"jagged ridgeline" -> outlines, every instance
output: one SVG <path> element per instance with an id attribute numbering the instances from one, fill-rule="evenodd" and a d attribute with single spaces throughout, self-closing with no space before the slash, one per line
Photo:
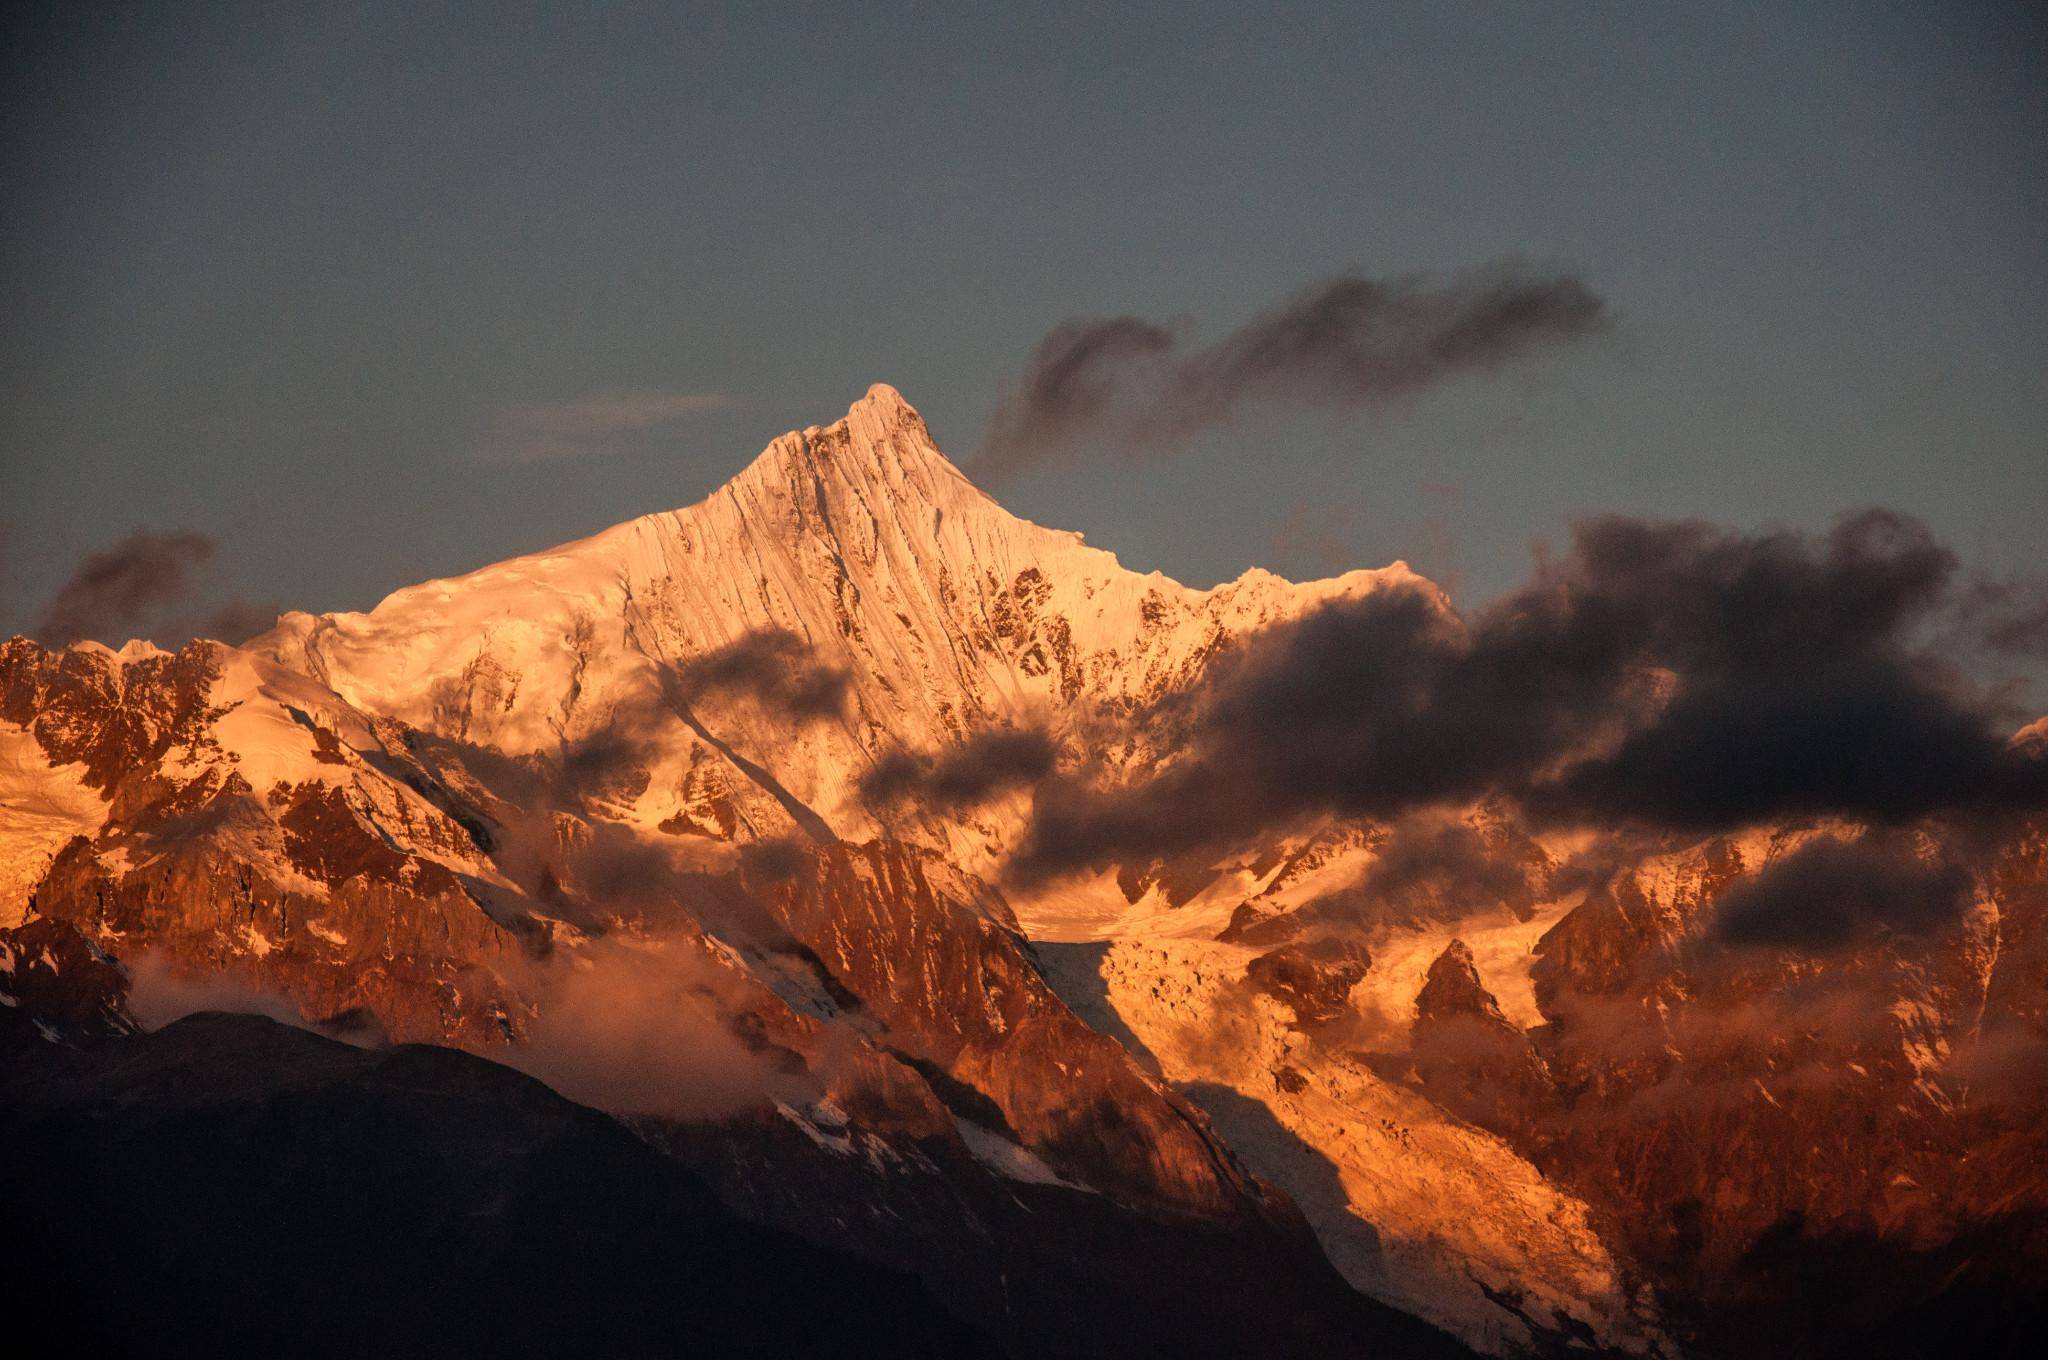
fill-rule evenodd
<path id="1" fill-rule="evenodd" d="M 449 1128 L 577 1129 L 576 1175 L 610 1186 L 649 1153 L 791 1253 L 826 1247 L 917 1279 L 902 1297 L 930 1351 L 993 1344 L 1017 1354 L 1153 1353 L 1316 1354 L 1743 1353 L 1808 1346 L 1824 1299 L 1845 1300 L 1833 1334 L 1915 1337 L 2043 1279 L 2040 1043 L 2048 1028 L 2048 872 L 2040 829 L 1916 825 L 1917 845 L 1970 848 L 1951 911 L 1932 926 L 1805 952 L 1718 938 L 1719 904 L 1821 844 L 1864 845 L 1865 827 L 1829 821 L 1663 841 L 1599 859 L 1488 798 L 1414 819 L 1308 815 L 1158 856 L 1034 857 L 1043 800 L 1160 781 L 1178 766 L 1203 685 L 1258 635 L 1324 607 L 1403 591 L 1450 617 L 1443 595 L 1401 564 L 1298 585 L 1258 569 L 1206 592 L 1123 568 L 1111 553 L 1011 516 L 961 475 L 896 391 L 877 385 L 838 422 L 784 435 L 710 498 L 544 552 L 396 592 L 366 614 L 290 615 L 248 645 L 0 647 L 0 971 L 15 1065 L 7 1116 L 19 1137 L 58 1147 L 87 1111 L 161 1109 L 167 1073 L 206 1067 L 196 1128 L 242 1129 L 237 1101 L 295 1079 L 264 1032 L 161 1024 L 192 1010 L 257 1010 L 376 1052 L 416 1042 L 468 1050 L 628 1123 L 532 1105 L 531 1082 L 435 1066 L 426 1087 L 478 1093 Z M 353 1100 L 423 1119 L 382 1066 L 309 1047 L 329 1111 Z M 538 1215 L 547 1232 L 583 1231 L 574 1215 Z M 671 1185 L 672 1213 L 714 1211 Z"/>

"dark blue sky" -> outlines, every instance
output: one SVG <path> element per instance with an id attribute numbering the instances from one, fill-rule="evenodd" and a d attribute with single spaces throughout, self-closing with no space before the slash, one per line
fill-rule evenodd
<path id="1" fill-rule="evenodd" d="M 19 16 L 7 36 L 1 196 L 0 505 L 5 554 L 0 633 L 24 626 L 82 552 L 140 525 L 215 533 L 225 545 L 215 587 L 311 608 L 366 608 L 385 592 L 701 498 L 782 429 L 834 419 L 873 380 L 901 387 L 956 457 L 968 455 L 1035 342 L 1062 318 L 1133 313 L 1218 336 L 1304 287 L 1342 272 L 1446 274 L 1506 257 L 1576 273 L 1613 308 L 1612 334 L 1357 417 L 1256 407 L 1171 460 L 1063 466 L 991 488 L 1013 509 L 1200 585 L 1262 563 L 1297 574 L 1406 556 L 1480 599 L 1523 578 L 1531 544 L 1595 509 L 1814 526 L 1867 503 L 1924 515 L 1968 560 L 2003 573 L 2040 568 L 2048 502 L 2048 41 L 2033 5 L 1951 4 L 1142 6 L 800 7 L 155 5 Z"/>

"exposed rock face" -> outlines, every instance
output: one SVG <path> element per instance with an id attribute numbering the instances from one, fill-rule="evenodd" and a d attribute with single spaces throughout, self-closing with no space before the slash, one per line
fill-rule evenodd
<path id="1" fill-rule="evenodd" d="M 22 907 L 38 917 L 69 922 L 89 939 L 124 953 L 149 952 L 290 997 L 312 1019 L 367 1008 L 396 1037 L 486 1045 L 515 1038 L 526 1009 L 519 981 L 526 951 L 466 886 L 492 873 L 469 832 L 392 772 L 368 721 L 317 686 L 215 643 L 195 643 L 179 653 L 116 654 L 88 646 L 53 653 L 17 638 L 0 649 L 0 689 L 10 721 L 23 725 L 51 767 L 83 765 L 83 780 L 105 798 L 105 813 L 93 836 L 76 835 L 56 851 Z M 343 742 L 310 708 L 352 730 L 363 749 Z"/>
<path id="2" fill-rule="evenodd" d="M 158 763 L 173 745 L 203 740 L 203 727 L 213 715 L 207 701 L 218 672 L 220 649 L 215 644 L 198 644 L 174 655 L 152 650 L 133 658 L 88 644 L 50 652 L 19 636 L 0 645 L 0 719 L 29 728 L 52 765 L 82 764 L 85 783 L 115 801 L 132 806 L 162 792 L 148 785 Z"/>
<path id="3" fill-rule="evenodd" d="M 1714 842 L 1650 860 L 1593 891 L 1537 944 L 1534 991 L 1547 1023 L 1538 1034 L 1545 1063 L 1536 1065 L 1477 988 L 1467 958 L 1440 958 L 1418 1003 L 1415 1057 L 1431 1096 L 1503 1135 L 1603 1210 L 1619 1242 L 1662 1281 L 1701 1345 L 1800 1354 L 1848 1325 L 1826 1317 L 1824 1294 L 1875 1329 L 1896 1310 L 1939 1303 L 1959 1242 L 1987 1233 L 1998 1238 L 2007 1268 L 2032 1251 L 2012 1228 L 2048 1208 L 2041 1126 L 2019 1127 L 2041 1105 L 2039 1083 L 1979 1082 L 2046 1053 L 2033 1000 L 2005 1008 L 2029 987 L 2012 979 L 2038 969 L 2040 833 L 2011 841 L 1984 877 L 1976 909 L 1929 937 L 1879 936 L 1820 953 L 1723 945 L 1708 930 L 1722 895 L 1745 874 L 1815 833 Z M 1444 1052 L 1438 1013 L 1464 1017 L 1464 1052 Z M 1853 1256 L 1855 1288 L 1821 1283 Z M 1994 1192 L 1979 1171 L 1988 1158 L 2006 1170 Z M 2036 1254 L 2019 1274 L 2038 1282 L 2048 1260 Z M 1554 1099 L 1535 1074 L 1541 1064 L 1557 1077 Z"/>
<path id="4" fill-rule="evenodd" d="M 1338 936 L 1327 936 L 1302 944 L 1287 944 L 1251 959 L 1245 974 L 1254 987 L 1291 1008 L 1298 1024 L 1304 1027 L 1324 1026 L 1340 1020 L 1349 1012 L 1349 993 L 1369 970 L 1371 954 L 1361 942 Z"/>
<path id="5" fill-rule="evenodd" d="M 31 1041 L 72 1042 L 135 1032 L 138 1027 L 128 1009 L 129 979 L 118 965 L 70 925 L 53 919 L 34 919 L 17 928 L 0 929 L 0 1047 Z"/>
<path id="6" fill-rule="evenodd" d="M 1423 1089 L 1438 1105 L 1527 1147 L 1540 1147 L 1558 1103 L 1555 1088 L 1545 1063 L 1526 1034 L 1506 1018 L 1494 996 L 1482 985 L 1470 946 L 1455 938 L 1432 965 L 1415 1004 L 1416 1016 L 1412 1039 L 1413 1060 Z"/>
<path id="7" fill-rule="evenodd" d="M 1467 943 L 1430 924 L 1374 916 L 1373 904 L 1352 902 L 1376 958 L 1354 1001 L 1393 986 L 1396 1005 L 1413 996 L 1413 1028 L 1368 1055 L 1374 1071 L 1413 1084 L 1439 1106 L 1507 1139 L 1560 1189 L 1583 1198 L 1607 1242 L 1660 1286 L 1678 1342 L 1690 1353 L 1808 1353 L 1835 1337 L 1879 1347 L 1892 1319 L 1959 1318 L 1976 1302 L 2005 1317 L 2035 1318 L 2048 1263 L 2041 1253 L 2043 1060 L 2041 928 L 2044 888 L 2040 828 L 1929 824 L 1910 833 L 1923 855 L 1968 865 L 1974 898 L 1959 920 L 1923 932 L 1868 930 L 1836 946 L 1793 949 L 1732 943 L 1716 929 L 1723 899 L 1763 868 L 1821 837 L 1856 838 L 1859 826 L 1785 827 L 1647 851 L 1601 850 L 1617 866 L 1536 906 L 1523 927 L 1515 902 L 1449 925 L 1483 932 Z M 1300 877 L 1281 893 L 1253 895 L 1234 911 L 1223 942 L 1270 940 L 1327 929 L 1316 892 Z M 1330 1054 L 1299 1053 L 1287 1064 L 1287 1092 L 1335 1064 Z M 1367 876 L 1335 853 L 1307 877 L 1344 886 Z M 1384 975 L 1418 955 L 1430 962 L 1409 981 Z"/>
<path id="8" fill-rule="evenodd" d="M 730 784 L 711 749 L 700 745 L 692 748 L 690 765 L 677 790 L 676 810 L 658 824 L 661 831 L 672 834 L 697 836 L 719 841 L 732 841 L 739 829 L 739 816 Z"/>
<path id="9" fill-rule="evenodd" d="M 1581 1211 L 1619 1258 L 1622 1277 L 1656 1281 L 1671 1332 L 1651 1341 L 1604 1322 L 1609 1345 L 1677 1346 L 1693 1354 L 1808 1354 L 1833 1337 L 1880 1349 L 1893 1322 L 1924 1338 L 1967 1319 L 1977 1304 L 2004 1318 L 2037 1318 L 2043 1292 L 2044 1098 L 2043 839 L 2039 828 L 1926 825 L 1912 833 L 1923 854 L 1969 865 L 1975 901 L 1958 921 L 1923 933 L 1868 931 L 1838 947 L 1793 949 L 1730 944 L 1715 927 L 1724 897 L 1817 836 L 1855 838 L 1858 826 L 1789 827 L 1645 852 L 1617 845 L 1588 858 L 1618 866 L 1529 903 L 1506 900 L 1441 922 L 1361 896 L 1383 841 L 1367 827 L 1351 838 L 1319 829 L 1241 896 L 1196 898 L 1186 912 L 1219 923 L 1220 958 L 1117 940 L 1092 971 L 1108 976 L 1136 966 L 1149 983 L 1111 988 L 1108 1022 L 1128 1028 L 1179 1080 L 1220 1080 L 1273 1113 L 1341 1175 L 1354 1159 L 1355 1124 L 1330 1127 L 1312 1113 L 1335 1086 L 1353 1108 L 1385 1097 L 1346 1070 L 1355 1061 L 1508 1143 Z M 1350 997 L 1363 1016 L 1413 1015 L 1391 1034 L 1366 1024 L 1360 1053 L 1307 1033 L 1263 1073 L 1221 1061 L 1226 1050 L 1253 1043 L 1242 1002 L 1198 985 L 1200 973 L 1234 956 L 1269 972 L 1339 920 L 1353 921 L 1374 962 Z M 1252 1166 L 1281 1180 L 1307 1209 L 1328 1251 L 1360 1283 L 1375 1279 L 1349 1242 L 1352 1223 L 1318 1196 L 1320 1179 L 1276 1158 Z M 1520 1345 L 1438 1279 L 1440 1317 L 1485 1347 Z M 1383 1242 L 1427 1217 L 1411 1202 L 1374 1218 Z M 1495 843 L 1541 885 L 1548 879 L 1513 835 Z M 1345 1208 L 1357 1214 L 1384 1190 L 1345 1179 Z M 1534 1320 L 1595 1317 L 1593 1292 Z M 1220 1131 L 1245 1148 L 1251 1126 L 1216 1114 Z M 1567 1279 L 1555 1257 L 1513 1269 Z M 1421 1161 L 1444 1154 L 1420 1138 L 1403 1155 Z M 1079 998 L 1095 988 L 1085 975 L 1066 989 Z M 1263 994 L 1295 1009 L 1285 987 Z"/>
<path id="10" fill-rule="evenodd" d="M 821 852 L 812 871 L 759 885 L 759 899 L 885 1030 L 887 1042 L 919 1064 L 935 1067 L 988 1105 L 957 1110 L 964 1117 L 995 1115 L 1004 1131 L 1079 1183 L 1098 1186 L 1127 1202 L 1175 1214 L 1230 1217 L 1256 1203 L 1260 1192 L 1183 1100 L 1146 1079 L 1117 1041 L 1089 1029 L 1058 999 L 1024 955 L 1014 935 L 981 913 L 933 888 L 920 854 L 899 844 L 840 845 Z"/>

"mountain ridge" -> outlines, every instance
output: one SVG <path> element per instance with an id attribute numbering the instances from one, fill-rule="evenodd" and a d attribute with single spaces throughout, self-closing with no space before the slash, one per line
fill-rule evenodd
<path id="1" fill-rule="evenodd" d="M 649 952 L 670 973 L 656 1029 L 739 1065 L 747 1116 L 708 1135 L 684 1120 L 657 1139 L 712 1166 L 732 1203 L 941 1279 L 964 1251 L 991 1319 L 1001 1319 L 1008 1267 L 975 1252 L 988 1199 L 949 1199 L 961 1174 L 1032 1186 L 1068 1228 L 1112 1219 L 1231 1244 L 1211 1261 L 1225 1275 L 1319 1251 L 1351 1287 L 1495 1354 L 1733 1352 L 1808 1335 L 1776 1327 L 1811 1301 L 1752 1263 L 1875 1251 L 1888 1280 L 1932 1307 L 1971 1233 L 2026 1248 L 2039 1177 L 2040 1098 L 2004 1069 L 2048 1045 L 2048 830 L 2026 823 L 1993 843 L 1934 818 L 1913 828 L 1914 854 L 1970 854 L 1968 911 L 1927 936 L 1884 934 L 1824 956 L 1726 947 L 1712 930 L 1723 897 L 1817 846 L 1853 846 L 1873 829 L 1835 819 L 1648 839 L 1544 832 L 1492 802 L 1383 823 L 1324 815 L 1185 862 L 1104 865 L 1031 886 L 1003 876 L 1043 780 L 1143 779 L 1181 754 L 1174 715 L 1260 631 L 1385 588 L 1442 594 L 1401 564 L 1297 584 L 1257 569 L 1205 591 L 1127 569 L 1079 536 L 1018 520 L 964 478 L 895 390 L 877 384 L 838 421 L 781 435 L 713 495 L 552 549 L 395 592 L 367 613 L 293 614 L 247 648 L 0 644 L 0 973 L 58 925 L 106 956 L 255 992 L 305 1021 L 507 1055 L 544 1051 L 578 975 Z M 853 1213 L 880 1222 L 929 1197 L 937 1255 L 920 1256 Z M 996 739 L 1022 764 L 1008 783 L 940 777 Z M 630 1010 L 644 966 L 603 974 L 602 1010 Z M 787 1173 L 821 1197 L 820 1221 L 762 1184 Z M 1220 1323 L 1257 1335 L 1258 1317 L 1224 1308 Z"/>
<path id="2" fill-rule="evenodd" d="M 633 804 L 633 818 L 649 828 L 674 817 L 689 798 L 691 772 L 720 767 L 737 791 L 739 822 L 762 836 L 796 833 L 785 792 L 837 834 L 857 837 L 885 830 L 859 792 L 860 777 L 891 749 L 937 749 L 982 726 L 1047 727 L 1057 739 L 1077 738 L 1084 709 L 1131 710 L 1191 681 L 1218 646 L 1317 604 L 1398 584 L 1428 586 L 1402 564 L 1297 584 L 1257 568 L 1205 592 L 1122 567 L 1113 553 L 1013 516 L 969 482 L 932 442 L 920 416 L 894 389 L 878 383 L 838 421 L 781 435 L 721 488 L 693 506 L 645 515 L 560 547 L 395 592 L 366 614 L 289 615 L 248 647 L 328 684 L 354 704 L 427 730 L 516 752 L 556 751 L 627 720 L 652 729 L 651 794 Z M 691 705 L 699 733 L 661 716 L 662 673 L 769 632 L 790 634 L 817 665 L 845 672 L 849 699 L 842 712 L 796 726 L 718 695 Z M 769 773 L 776 788 L 745 773 L 747 764 Z"/>

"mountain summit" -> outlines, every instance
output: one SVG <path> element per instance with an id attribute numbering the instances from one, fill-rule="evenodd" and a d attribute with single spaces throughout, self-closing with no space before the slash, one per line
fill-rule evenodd
<path id="1" fill-rule="evenodd" d="M 573 1099 L 632 1116 L 634 1133 L 709 1181 L 730 1210 L 919 1277 L 1016 1354 L 1181 1353 L 1457 1353 L 1414 1317 L 1493 1354 L 1811 1354 L 1810 1320 L 1848 1299 L 1874 1335 L 1902 1315 L 1930 1337 L 2006 1306 L 2040 1279 L 2042 1088 L 2032 1075 L 2048 1029 L 2048 828 L 2026 820 L 1992 843 L 1934 817 L 1913 829 L 1912 854 L 1953 859 L 1965 910 L 1922 931 L 1882 931 L 1815 954 L 1717 938 L 1723 905 L 1817 855 L 1851 851 L 1870 828 L 1808 821 L 1702 837 L 1545 826 L 1504 796 L 1382 820 L 1323 811 L 1162 862 L 1088 864 L 1025 888 L 1002 873 L 1043 812 L 1185 764 L 1164 820 L 1230 782 L 1180 723 L 1214 695 L 1219 658 L 1272 655 L 1255 635 L 1326 603 L 1426 585 L 1401 565 L 1298 584 L 1257 569 L 1207 591 L 1123 568 L 1112 554 L 1010 514 L 961 475 L 896 391 L 876 385 L 841 420 L 784 434 L 712 496 L 560 547 L 395 592 L 367 613 L 292 614 L 247 647 L 0 646 L 0 1044 L 100 1045 L 108 1070 L 146 1073 L 132 1030 L 207 1004 L 258 1008 L 367 1043 L 425 1040 L 524 1065 Z"/>
<path id="2" fill-rule="evenodd" d="M 1373 574 L 1302 588 L 1261 573 L 1208 593 L 1121 569 L 1111 555 L 1011 516 L 959 476 L 901 397 L 877 387 L 838 422 L 785 435 L 712 497 L 554 549 L 397 592 L 365 614 L 291 615 L 246 649 L 199 641 L 181 651 L 0 644 L 1 985 L 10 1042 L 86 1043 L 107 1026 L 110 959 L 134 959 L 134 1014 L 145 1026 L 200 1006 L 255 1007 L 359 1041 L 450 1044 L 530 1068 L 571 1097 L 636 1117 L 636 1132 L 709 1180 L 739 1212 L 939 1284 L 951 1305 L 1025 1354 L 1095 1355 L 1112 1328 L 1141 1352 L 1330 1353 L 1380 1338 L 1406 1355 L 1462 1353 L 1432 1328 L 1358 1293 L 1331 1267 L 1283 1190 L 1244 1167 L 1198 1109 L 1058 995 L 1008 903 L 982 876 L 1021 824 L 1020 795 L 981 811 L 915 798 L 877 813 L 864 774 L 1026 723 L 1077 743 L 1122 700 L 1194 675 L 1223 637 L 1331 591 L 1372 588 Z M 1081 891 L 1112 914 L 1126 899 L 1112 879 Z M 47 978 L 70 958 L 83 982 Z"/>
<path id="3" fill-rule="evenodd" d="M 1092 708 L 1145 701 L 1189 680 L 1228 638 L 1292 615 L 1318 601 L 1415 579 L 1402 564 L 1297 586 L 1260 569 L 1207 592 L 1123 568 L 1113 554 L 1012 515 L 968 481 L 935 445 L 923 420 L 893 387 L 877 383 L 838 422 L 785 433 L 721 489 L 692 507 L 643 516 L 573 544 L 395 592 L 366 614 L 291 615 L 249 646 L 291 669 L 320 678 L 352 703 L 432 732 L 516 753 L 556 753 L 630 723 L 647 762 L 648 786 L 620 813 L 650 830 L 679 815 L 708 782 L 731 786 L 740 827 L 769 836 L 806 826 L 856 838 L 880 829 L 855 785 L 890 750 L 935 750 L 985 726 L 1045 726 L 1064 736 Z M 846 677 L 844 708 L 800 724 L 742 694 L 704 694 L 686 719 L 664 711 L 662 675 L 766 636 L 791 639 L 809 666 Z"/>

